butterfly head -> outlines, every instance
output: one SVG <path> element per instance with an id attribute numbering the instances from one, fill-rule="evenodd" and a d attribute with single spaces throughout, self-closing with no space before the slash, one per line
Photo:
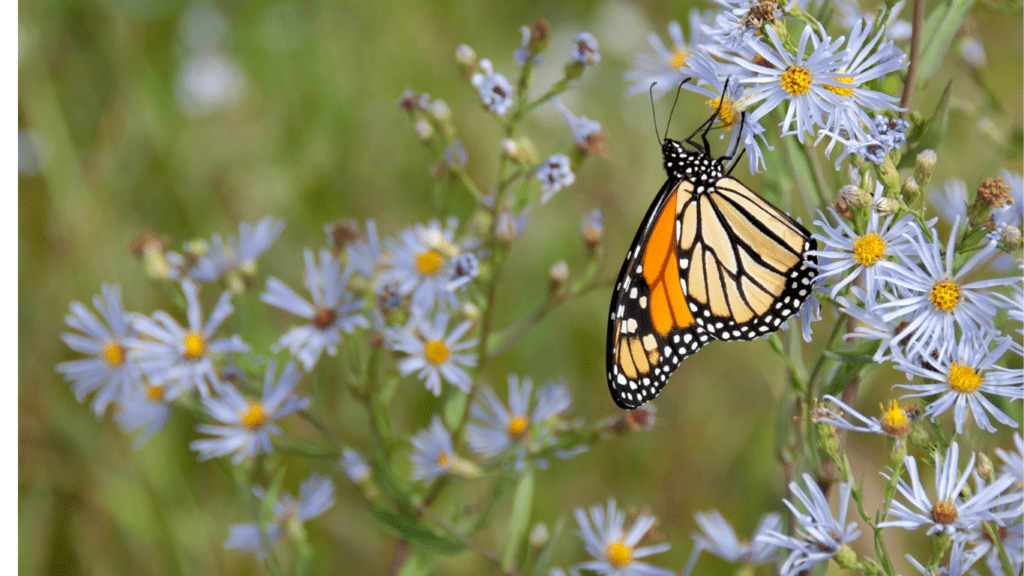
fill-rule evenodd
<path id="1" fill-rule="evenodd" d="M 665 138 L 662 144 L 662 148 L 664 168 L 670 178 L 681 179 L 689 179 L 693 181 L 704 180 L 716 181 L 723 176 L 722 159 L 713 159 L 703 150 L 699 148 L 692 150 L 687 149 L 682 142 Z"/>

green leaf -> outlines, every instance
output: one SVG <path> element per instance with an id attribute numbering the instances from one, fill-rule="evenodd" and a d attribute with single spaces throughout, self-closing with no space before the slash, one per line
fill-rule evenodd
<path id="1" fill-rule="evenodd" d="M 506 572 L 510 571 L 516 558 L 521 544 L 526 538 L 531 516 L 534 487 L 534 472 L 533 468 L 527 468 L 517 485 L 512 508 L 512 513 L 509 523 L 509 530 L 508 541 L 502 561 L 502 567 Z"/>
<path id="2" fill-rule="evenodd" d="M 426 576 L 432 573 L 440 561 L 442 556 L 423 548 L 416 548 L 407 558 L 398 574 L 401 576 Z"/>
<path id="3" fill-rule="evenodd" d="M 951 43 L 976 0 L 951 0 L 948 7 L 943 16 L 926 42 L 921 52 L 918 85 L 918 89 L 923 88 L 927 81 L 937 73 L 945 59 Z M 939 8 L 935 13 L 942 12 Z"/>
<path id="4" fill-rule="evenodd" d="M 458 554 L 465 549 L 465 545 L 459 540 L 447 534 L 439 534 L 416 519 L 406 515 L 395 513 L 375 505 L 371 505 L 371 517 L 375 520 L 387 531 L 398 537 L 436 553 L 447 556 Z"/>

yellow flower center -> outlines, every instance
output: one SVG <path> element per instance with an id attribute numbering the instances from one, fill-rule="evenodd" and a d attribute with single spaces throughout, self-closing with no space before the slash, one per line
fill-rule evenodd
<path id="1" fill-rule="evenodd" d="M 948 379 L 951 387 L 959 393 L 971 393 L 983 383 L 984 379 L 982 375 L 976 372 L 971 366 L 959 364 L 954 362 L 950 368 Z"/>
<path id="2" fill-rule="evenodd" d="M 931 512 L 932 520 L 937 523 L 947 525 L 955 523 L 958 519 L 958 512 L 957 508 L 953 502 L 949 500 L 944 500 L 935 503 Z"/>
<path id="3" fill-rule="evenodd" d="M 632 549 L 621 542 L 611 543 L 606 549 L 606 559 L 613 568 L 618 569 L 627 566 L 631 561 Z"/>
<path id="4" fill-rule="evenodd" d="M 853 254 L 856 261 L 860 264 L 866 266 L 872 265 L 882 258 L 886 245 L 885 241 L 875 233 L 871 233 L 870 235 L 859 237 L 853 241 Z"/>
<path id="5" fill-rule="evenodd" d="M 943 311 L 950 312 L 955 308 L 961 299 L 961 295 L 959 287 L 954 283 L 950 281 L 942 281 L 934 285 L 930 294 L 929 299 L 936 308 Z"/>
<path id="6" fill-rule="evenodd" d="M 429 249 L 428 251 L 417 254 L 416 259 L 416 264 L 420 273 L 424 275 L 430 275 L 435 273 L 440 269 L 443 262 L 442 256 L 436 249 Z"/>
<path id="7" fill-rule="evenodd" d="M 844 97 L 850 97 L 853 92 L 852 84 L 854 80 L 850 77 L 837 77 L 833 79 L 842 83 L 852 85 L 848 88 L 829 85 L 825 84 L 823 87 L 827 90 Z"/>
<path id="8" fill-rule="evenodd" d="M 899 439 L 904 438 L 909 434 L 912 422 L 903 408 L 899 405 L 897 401 L 893 400 L 888 407 L 882 404 L 882 416 L 880 420 L 880 424 L 884 432 L 891 438 Z"/>
<path id="9" fill-rule="evenodd" d="M 437 465 L 442 468 L 447 469 L 451 466 L 451 460 L 447 453 L 442 452 L 438 457 L 436 461 Z"/>
<path id="10" fill-rule="evenodd" d="M 677 49 L 673 54 L 669 62 L 669 64 L 672 68 L 677 70 L 686 64 L 686 59 L 691 53 L 683 49 Z"/>
<path id="11" fill-rule="evenodd" d="M 781 78 L 780 83 L 784 90 L 791 96 L 801 96 L 809 92 L 811 83 L 811 75 L 808 69 L 801 67 L 789 67 L 783 74 Z"/>
<path id="12" fill-rule="evenodd" d="M 733 125 L 735 121 L 737 111 L 735 103 L 732 99 L 727 96 L 709 100 L 705 103 L 710 107 L 712 111 L 718 111 L 718 119 L 727 132 Z"/>
<path id="13" fill-rule="evenodd" d="M 267 417 L 262 408 L 259 402 L 250 402 L 249 409 L 241 414 L 241 423 L 247 428 L 254 431 L 259 429 L 266 423 Z"/>
<path id="14" fill-rule="evenodd" d="M 426 343 L 424 352 L 427 359 L 434 364 L 439 365 L 446 361 L 450 353 L 450 352 L 443 340 L 427 341 Z"/>
<path id="15" fill-rule="evenodd" d="M 528 425 L 528 419 L 524 416 L 517 415 L 510 418 L 507 425 L 507 431 L 510 437 L 518 437 L 524 433 Z"/>
<path id="16" fill-rule="evenodd" d="M 121 366 L 125 360 L 125 347 L 116 341 L 110 341 L 105 346 L 102 356 L 109 368 L 115 368 Z"/>
<path id="17" fill-rule="evenodd" d="M 160 401 L 163 397 L 164 388 L 160 385 L 147 385 L 145 393 L 148 399 L 154 402 Z"/>
<path id="18" fill-rule="evenodd" d="M 205 342 L 201 335 L 193 332 L 186 335 L 184 342 L 185 348 L 184 357 L 190 360 L 197 360 L 203 357 L 205 350 Z"/>

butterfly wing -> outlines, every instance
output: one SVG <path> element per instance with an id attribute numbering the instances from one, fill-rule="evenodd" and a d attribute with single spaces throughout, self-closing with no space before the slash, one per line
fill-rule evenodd
<path id="1" fill-rule="evenodd" d="M 680 209 L 680 231 L 679 246 L 682 287 L 692 306 L 696 324 L 705 328 L 711 337 L 723 340 L 751 340 L 777 330 L 785 320 L 798 311 L 811 293 L 811 282 L 817 271 L 806 264 L 805 252 L 816 248 L 816 242 L 804 227 L 735 179 L 726 177 L 717 181 L 712 191 L 689 198 Z"/>
<path id="2" fill-rule="evenodd" d="M 633 241 L 617 280 L 611 302 L 608 332 L 607 375 L 610 392 L 617 405 L 625 409 L 637 408 L 657 395 L 679 363 L 711 339 L 695 320 L 680 281 L 678 234 L 677 218 L 679 209 L 691 195 L 694 186 L 688 181 L 670 177 L 650 207 Z"/>

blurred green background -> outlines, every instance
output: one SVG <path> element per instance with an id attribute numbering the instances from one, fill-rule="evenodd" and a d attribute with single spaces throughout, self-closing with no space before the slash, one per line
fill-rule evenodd
<path id="1" fill-rule="evenodd" d="M 577 227 L 582 213 L 597 206 L 605 213 L 604 278 L 615 275 L 637 224 L 664 178 L 646 96 L 625 99 L 622 75 L 653 29 L 663 36 L 668 20 L 686 21 L 691 2 L 418 3 L 238 1 L 210 4 L 152 0 L 113 1 L 25 0 L 19 3 L 19 567 L 22 574 L 243 574 L 255 571 L 255 560 L 221 548 L 230 523 L 251 521 L 223 464 L 198 461 L 187 445 L 196 435 L 180 418 L 136 452 L 108 417 L 98 423 L 54 372 L 55 363 L 76 357 L 58 338 L 69 301 L 89 302 L 104 281 L 122 284 L 126 308 L 148 313 L 169 303 L 126 249 L 144 227 L 181 241 L 236 231 L 238 222 L 275 214 L 286 221 L 285 232 L 259 266 L 297 287 L 303 247 L 322 245 L 324 223 L 344 217 L 375 218 L 384 236 L 433 216 L 429 154 L 413 137 L 397 99 L 407 87 L 448 101 L 469 154 L 469 171 L 481 182 L 493 182 L 498 128 L 460 78 L 452 54 L 464 42 L 514 80 L 520 27 L 543 15 L 552 23 L 554 39 L 534 85 L 541 90 L 560 75 L 571 37 L 586 29 L 600 41 L 602 59 L 563 100 L 573 111 L 599 121 L 608 130 L 611 162 L 587 161 L 574 184 L 533 215 L 525 236 L 516 246 L 499 296 L 501 325 L 517 319 L 545 298 L 548 266 L 562 258 L 577 272 L 585 259 Z M 653 510 L 672 549 L 653 561 L 680 570 L 689 552 L 693 511 L 717 507 L 747 536 L 763 511 L 781 509 L 782 472 L 774 457 L 775 407 L 785 376 L 764 342 L 710 346 L 683 365 L 659 401 L 655 430 L 602 442 L 570 463 L 556 462 L 538 477 L 535 517 L 551 526 L 560 517 L 569 522 L 555 561 L 564 565 L 583 559 L 570 511 L 615 496 L 622 505 Z M 542 380 L 565 376 L 577 398 L 574 413 L 590 420 L 615 413 L 603 376 L 608 287 L 558 309 L 544 325 L 491 365 L 487 376 L 502 396 L 509 370 Z M 369 520 L 356 489 L 337 473 L 338 503 L 311 526 L 315 573 L 385 573 L 395 542 Z M 947 79 L 955 80 L 951 134 L 939 149 L 938 180 L 954 174 L 973 186 L 1002 167 L 1020 171 L 1020 157 L 1005 157 L 979 129 L 975 111 L 980 94 L 960 60 L 952 58 L 916 103 L 929 113 Z M 988 51 L 987 78 L 1006 109 L 987 129 L 1003 137 L 1020 133 L 1022 28 L 1019 11 L 1009 15 L 979 5 L 974 20 Z M 544 156 L 570 146 L 569 129 L 553 109 L 542 110 L 522 126 Z M 396 415 L 399 432 L 408 436 L 426 423 L 437 402 L 410 379 Z M 365 420 L 339 390 L 336 425 L 354 443 L 364 436 Z M 285 315 L 260 311 L 266 323 L 246 328 L 247 340 L 265 347 L 288 325 Z M 684 93 L 673 123 L 675 135 L 707 116 L 703 101 Z M 438 573 L 484 574 L 492 568 L 471 552 L 443 561 Z M 881 442 L 869 439 L 854 446 L 866 453 L 865 479 L 873 483 Z M 879 374 L 865 394 L 864 410 L 885 396 L 894 374 Z M 478 538 L 500 549 L 504 514 Z M 294 492 L 309 468 L 290 469 L 285 487 Z M 1007 445 L 1005 434 L 979 437 L 979 448 Z M 704 558 L 700 569 L 729 574 L 726 563 Z M 669 108 L 665 99 L 658 102 L 660 119 Z M 740 178 L 757 185 L 741 166 Z M 808 222 L 810 209 L 795 209 Z"/>

